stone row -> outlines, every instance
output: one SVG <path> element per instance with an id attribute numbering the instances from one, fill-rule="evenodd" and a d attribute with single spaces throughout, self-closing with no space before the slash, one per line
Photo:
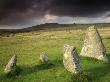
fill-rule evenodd
<path id="1" fill-rule="evenodd" d="M 108 62 L 108 59 L 106 55 L 106 50 L 103 43 L 100 35 L 97 29 L 98 28 L 93 27 L 95 26 L 90 26 L 87 30 L 86 34 L 85 35 L 84 42 L 80 55 L 89 57 L 96 58 L 103 61 Z M 82 72 L 83 70 L 81 63 L 80 58 L 75 47 L 74 47 L 70 45 L 66 44 L 64 45 L 63 58 L 63 63 L 65 68 L 70 72 L 74 74 L 77 74 Z M 14 67 L 16 66 L 17 61 L 17 57 L 15 54 L 11 59 L 6 66 L 5 71 L 5 73 L 7 73 L 11 72 Z M 43 64 L 44 63 L 48 62 L 49 58 L 48 60 L 48 55 L 44 52 L 43 51 L 40 55 L 40 60 Z"/>

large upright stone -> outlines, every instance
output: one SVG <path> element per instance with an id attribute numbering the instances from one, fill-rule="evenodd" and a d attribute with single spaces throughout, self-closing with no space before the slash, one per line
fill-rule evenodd
<path id="1" fill-rule="evenodd" d="M 48 61 L 48 55 L 44 52 L 43 51 L 40 55 L 40 61 L 43 63 L 47 63 Z"/>
<path id="2" fill-rule="evenodd" d="M 64 67 L 70 72 L 74 74 L 77 74 L 82 72 L 82 69 L 79 56 L 78 55 L 75 47 L 71 46 L 66 44 L 64 47 L 64 54 L 63 59 Z"/>
<path id="3" fill-rule="evenodd" d="M 108 60 L 106 56 L 106 50 L 103 43 L 100 35 L 97 29 L 98 28 L 93 27 L 95 26 L 90 26 L 87 30 L 87 31 L 85 35 L 84 44 L 81 52 L 80 55 L 85 56 L 96 58 L 100 60 L 106 61 L 107 63 Z"/>
<path id="4" fill-rule="evenodd" d="M 15 54 L 10 60 L 6 66 L 4 72 L 6 73 L 10 73 L 16 65 L 17 61 L 17 56 Z"/>

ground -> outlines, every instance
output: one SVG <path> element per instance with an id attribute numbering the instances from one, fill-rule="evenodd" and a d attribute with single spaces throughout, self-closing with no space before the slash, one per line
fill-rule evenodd
<path id="1" fill-rule="evenodd" d="M 18 33 L 13 36 L 11 36 L 5 37 L 7 36 L 0 37 L 0 82 L 72 82 L 72 74 L 70 73 L 64 68 L 62 60 L 63 54 L 63 48 L 64 44 L 69 44 L 75 46 L 77 49 L 79 55 L 83 44 L 83 41 L 85 30 L 79 29 L 76 30 L 72 29 L 68 29 L 70 30 L 48 31 L 36 31 L 24 33 Z M 89 77 L 88 81 L 91 82 L 110 82 L 110 62 L 108 63 L 104 63 L 92 58 L 81 57 L 80 55 L 81 59 L 81 61 L 83 68 L 84 71 Z M 13 76 L 7 77 L 4 74 L 4 70 L 5 66 L 9 60 L 13 55 L 17 55 L 18 59 L 17 65 L 19 68 L 20 69 L 18 74 Z M 110 28 L 108 27 L 109 28 L 104 28 L 98 29 L 100 33 L 105 46 L 107 51 L 107 55 L 110 61 Z M 43 65 L 39 63 L 39 54 L 44 51 L 48 54 L 50 61 L 51 64 Z"/>

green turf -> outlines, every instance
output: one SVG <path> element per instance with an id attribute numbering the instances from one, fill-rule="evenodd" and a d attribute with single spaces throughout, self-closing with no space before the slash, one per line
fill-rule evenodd
<path id="1" fill-rule="evenodd" d="M 25 33 L 21 33 L 14 35 L 16 36 L 4 37 L 0 37 L 0 82 L 73 82 L 74 76 L 73 78 L 72 74 L 65 70 L 62 60 L 63 54 L 63 45 L 66 44 L 70 44 L 78 48 L 77 49 L 78 53 L 80 53 L 82 47 L 84 34 L 84 30 L 70 30 L 68 31 L 58 31 L 44 32 L 40 32 L 36 31 L 36 32 Z M 110 82 L 110 64 L 108 63 L 104 63 L 92 58 L 81 57 L 81 60 L 84 71 L 87 75 L 89 77 L 88 80 L 90 82 Z M 10 75 L 8 78 L 4 73 L 4 68 L 8 61 L 13 55 L 17 55 L 18 59 L 17 65 L 19 69 L 18 68 L 18 73 L 15 75 Z M 107 50 L 107 55 L 110 61 L 110 38 L 108 38 L 110 33 L 110 29 L 101 29 L 100 32 L 103 39 L 103 41 Z M 50 61 L 50 63 L 45 65 L 39 63 L 39 54 L 43 51 L 44 51 L 48 54 Z"/>

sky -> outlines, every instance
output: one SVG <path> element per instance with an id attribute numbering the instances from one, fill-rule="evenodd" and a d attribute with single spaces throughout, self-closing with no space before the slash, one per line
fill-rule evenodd
<path id="1" fill-rule="evenodd" d="M 85 23 L 83 24 L 90 23 L 110 23 L 110 0 L 0 0 L 0 28 L 6 29 L 9 28 L 17 29 L 24 28 L 36 25 L 47 23 L 55 23 L 64 24 L 81 23 Z"/>

